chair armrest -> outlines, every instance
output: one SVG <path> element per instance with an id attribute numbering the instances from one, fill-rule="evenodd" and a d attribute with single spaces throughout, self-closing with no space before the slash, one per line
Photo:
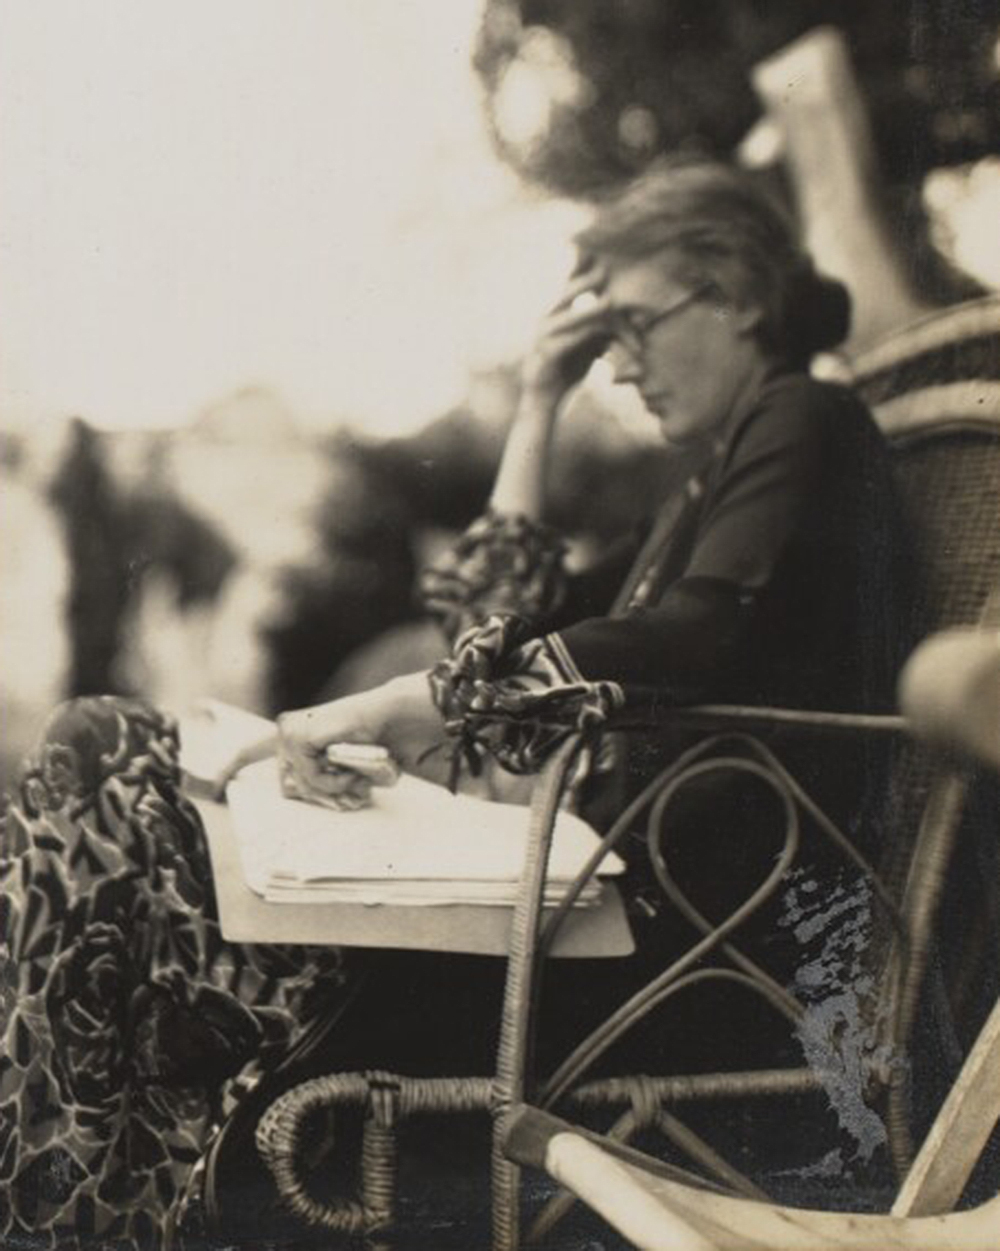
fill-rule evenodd
<path id="1" fill-rule="evenodd" d="M 729 1193 L 725 1188 L 688 1170 L 661 1160 L 608 1136 L 569 1122 L 537 1107 L 526 1104 L 514 1104 L 504 1119 L 502 1133 L 502 1150 L 507 1159 L 520 1165 L 546 1171 L 546 1156 L 552 1139 L 561 1134 L 569 1134 L 592 1143 L 610 1156 L 641 1167 L 651 1175 L 677 1181 L 697 1189 L 720 1194 Z"/>
<path id="2" fill-rule="evenodd" d="M 797 728 L 809 730 L 842 732 L 857 731 L 894 735 L 909 733 L 912 728 L 907 718 L 896 714 L 852 713 L 758 705 L 711 704 L 678 706 L 669 702 L 663 691 L 653 687 L 628 687 L 629 705 L 611 717 L 606 725 L 610 729 L 632 729 L 655 728 L 666 725 L 700 727 L 712 729 Z"/>
<path id="3" fill-rule="evenodd" d="M 573 1126 L 561 1119 L 540 1109 L 522 1104 L 513 1107 L 506 1120 L 503 1142 L 504 1154 L 514 1163 L 544 1171 L 546 1152 L 550 1141 L 557 1134 L 563 1132 L 576 1132 Z"/>
<path id="4" fill-rule="evenodd" d="M 698 1229 L 651 1197 L 621 1165 L 627 1164 L 640 1171 L 639 1176 L 666 1177 L 683 1185 L 693 1182 L 695 1194 L 702 1190 L 698 1180 L 631 1149 L 571 1125 L 533 1107 L 519 1105 L 512 1109 L 503 1143 L 506 1158 L 544 1172 L 576 1194 L 639 1247 L 683 1247 L 687 1251 L 713 1251 L 715 1242 L 702 1236 Z M 651 1233 L 653 1242 L 647 1242 L 645 1235 Z"/>
<path id="5" fill-rule="evenodd" d="M 764 1251 L 767 1247 L 793 1251 L 821 1247 L 846 1251 L 868 1251 L 875 1246 L 911 1251 L 973 1251 L 994 1245 L 1000 1206 L 1000 1195 L 978 1207 L 938 1216 L 915 1217 L 796 1208 L 729 1195 L 659 1175 L 646 1157 L 630 1158 L 613 1144 L 529 1108 L 516 1108 L 505 1144 L 509 1157 L 540 1169 L 580 1198 L 635 1247 L 647 1251 L 681 1248 L 688 1251 Z"/>

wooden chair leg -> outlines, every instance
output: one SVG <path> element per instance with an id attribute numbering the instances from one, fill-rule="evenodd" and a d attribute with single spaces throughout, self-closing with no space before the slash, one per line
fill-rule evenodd
<path id="1" fill-rule="evenodd" d="M 991 1013 L 923 1144 L 891 1210 L 894 1216 L 910 1217 L 950 1211 L 958 1201 L 972 1171 L 1000 1115 L 1000 1005 L 999 1001 Z"/>

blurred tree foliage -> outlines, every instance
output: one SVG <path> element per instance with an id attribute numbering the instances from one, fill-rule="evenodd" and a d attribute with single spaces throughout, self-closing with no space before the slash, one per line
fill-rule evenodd
<path id="1" fill-rule="evenodd" d="M 67 696 L 128 692 L 118 664 L 146 574 L 154 570 L 170 578 L 180 608 L 214 600 L 237 561 L 232 548 L 215 527 L 169 491 L 141 489 L 130 495 L 122 490 L 109 467 L 105 438 L 81 419 L 73 420 L 66 453 L 47 493 L 63 528 L 70 572 L 65 611 L 71 658 L 66 690 Z"/>
<path id="2" fill-rule="evenodd" d="M 70 646 L 70 663 L 66 693 L 73 696 L 116 691 L 114 668 L 122 640 L 123 621 L 130 593 L 129 564 L 121 496 L 108 470 L 99 434 L 78 418 L 72 424 L 66 455 L 50 486 L 48 495 L 62 525 L 70 569 L 70 581 L 65 607 Z"/>
<path id="3" fill-rule="evenodd" d="M 472 408 L 459 406 L 415 434 L 377 444 L 355 444 L 354 455 L 377 479 L 386 494 L 404 505 L 413 532 L 461 529 L 486 508 L 508 428 L 508 421 L 490 422 Z M 664 447 L 635 443 L 598 404 L 585 395 L 578 396 L 569 434 L 557 437 L 554 468 L 546 499 L 546 521 L 568 535 L 598 542 L 612 540 L 644 517 L 662 495 L 664 476 L 671 461 Z M 507 375 L 511 394 L 508 417 L 514 412 L 518 370 L 509 368 L 498 371 Z"/>
<path id="4" fill-rule="evenodd" d="M 843 29 L 869 105 L 884 173 L 890 185 L 914 187 L 928 169 L 971 161 L 1000 148 L 1000 71 L 997 52 L 1000 18 L 997 0 L 769 0 L 537 0 L 487 0 L 474 61 L 485 87 L 487 112 L 498 151 L 524 176 L 562 194 L 589 195 L 639 170 L 656 154 L 680 149 L 729 154 L 762 113 L 750 83 L 750 68 L 814 26 L 828 24 Z"/>
<path id="5" fill-rule="evenodd" d="M 397 485 L 391 467 L 381 463 L 377 448 L 342 435 L 334 437 L 325 451 L 337 465 L 336 487 L 329 492 L 315 519 L 316 558 L 308 564 L 287 569 L 281 578 L 283 617 L 261 631 L 268 650 L 267 698 L 271 712 L 301 706 L 317 699 L 331 674 L 356 648 L 392 625 L 415 616 L 416 607 L 412 591 L 415 568 L 412 530 L 413 516 L 409 497 Z"/>

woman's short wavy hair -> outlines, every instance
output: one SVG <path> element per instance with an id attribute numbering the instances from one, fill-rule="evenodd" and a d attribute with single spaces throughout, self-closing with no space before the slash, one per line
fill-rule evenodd
<path id="1" fill-rule="evenodd" d="M 796 365 L 805 365 L 816 352 L 836 347 L 846 337 L 850 324 L 850 297 L 843 284 L 819 274 L 799 244 L 791 218 L 747 173 L 714 160 L 661 160 L 600 207 L 593 221 L 576 239 L 581 249 L 609 259 L 630 261 L 670 253 L 671 273 L 686 286 L 712 286 L 737 307 L 756 306 L 760 311 L 759 339 L 768 353 Z"/>

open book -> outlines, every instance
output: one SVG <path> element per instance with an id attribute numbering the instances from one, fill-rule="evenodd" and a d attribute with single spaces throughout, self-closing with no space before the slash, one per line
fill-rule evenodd
<path id="1" fill-rule="evenodd" d="M 404 773 L 393 787 L 374 787 L 371 806 L 358 811 L 338 812 L 283 795 L 274 758 L 247 767 L 227 786 L 226 797 L 247 886 L 270 901 L 418 905 L 477 904 L 509 907 L 515 902 L 526 848 L 529 808 L 450 793 L 442 787 Z M 182 723 L 182 762 L 187 776 L 209 781 L 240 747 L 266 736 L 270 722 L 216 704 L 211 710 L 217 733 L 213 741 L 212 721 L 187 734 Z M 556 822 L 545 900 L 547 904 L 558 902 L 569 883 L 598 846 L 598 836 L 579 816 L 561 811 Z M 582 907 L 600 901 L 601 883 L 591 880 L 577 903 Z M 603 859 L 601 875 L 621 873 L 625 865 L 613 854 Z M 217 743 L 226 738 L 224 751 Z"/>

